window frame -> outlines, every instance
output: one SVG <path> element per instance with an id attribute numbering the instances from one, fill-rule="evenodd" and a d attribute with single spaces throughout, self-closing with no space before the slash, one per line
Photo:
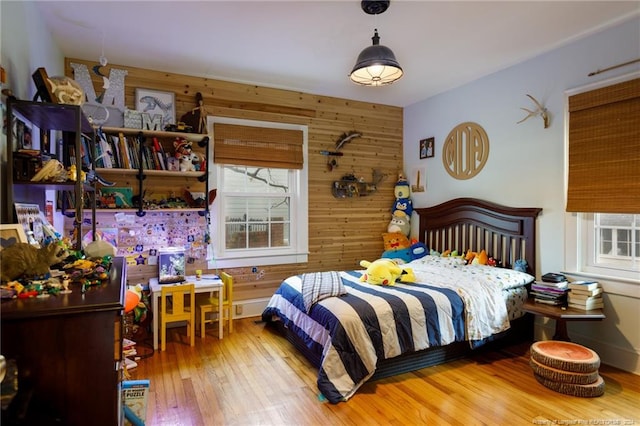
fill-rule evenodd
<path id="1" fill-rule="evenodd" d="M 209 268 L 252 267 L 263 265 L 270 265 L 304 263 L 308 262 L 308 130 L 308 126 L 288 123 L 281 123 L 213 116 L 207 116 L 207 125 L 211 140 L 215 140 L 213 132 L 215 123 L 297 130 L 301 130 L 303 134 L 303 169 L 288 169 L 291 199 L 290 212 L 290 246 L 284 247 L 233 249 L 229 250 L 225 249 L 225 223 L 223 214 L 225 205 L 224 176 L 224 164 L 217 164 L 213 162 L 215 149 L 215 143 L 210 144 L 210 150 L 208 163 L 209 169 L 209 190 L 216 189 L 216 197 L 210 207 L 210 222 L 209 227 L 212 252 L 207 258 Z"/>
<path id="2" fill-rule="evenodd" d="M 578 213 L 579 219 L 582 223 L 581 230 L 581 234 L 579 238 L 582 243 L 578 245 L 582 252 L 580 257 L 582 261 L 579 267 L 583 272 L 604 276 L 613 276 L 621 278 L 640 278 L 640 270 L 629 269 L 628 264 L 631 260 L 628 262 L 619 261 L 620 267 L 615 266 L 615 260 L 609 263 L 597 261 L 598 256 L 598 237 L 596 235 L 600 228 L 606 228 L 608 227 L 597 226 L 595 218 L 596 213 Z"/>

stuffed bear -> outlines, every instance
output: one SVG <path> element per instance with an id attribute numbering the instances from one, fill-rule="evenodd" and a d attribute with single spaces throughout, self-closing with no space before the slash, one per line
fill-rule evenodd
<path id="1" fill-rule="evenodd" d="M 365 272 L 361 275 L 360 281 L 369 283 L 370 284 L 388 286 L 394 285 L 396 281 L 405 282 L 414 282 L 416 278 L 412 270 L 408 268 L 404 269 L 400 268 L 397 263 L 390 259 L 385 258 L 369 262 L 363 259 L 360 263 L 361 266 L 367 268 Z"/>
<path id="2" fill-rule="evenodd" d="M 412 201 L 410 198 L 410 187 L 408 182 L 401 173 L 397 182 L 394 188 L 394 194 L 396 199 L 391 210 L 392 212 L 392 219 L 388 226 L 388 232 L 403 232 L 407 237 L 410 233 L 410 221 L 413 210 Z"/>
<path id="3" fill-rule="evenodd" d="M 174 147 L 174 156 L 179 162 L 179 171 L 197 171 L 199 168 L 199 156 L 192 151 L 192 142 L 186 140 L 182 138 L 176 138 L 173 143 Z"/>

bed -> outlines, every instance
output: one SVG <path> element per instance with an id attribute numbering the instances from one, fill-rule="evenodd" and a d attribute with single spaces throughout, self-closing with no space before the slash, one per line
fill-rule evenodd
<path id="1" fill-rule="evenodd" d="M 536 219 L 542 209 L 536 208 L 508 207 L 473 198 L 457 198 L 432 207 L 414 209 L 419 219 L 419 239 L 432 251 L 441 253 L 447 250 L 479 252 L 483 249 L 500 262 L 502 268 L 464 264 L 461 258 L 430 255 L 403 265 L 415 274 L 415 282 L 383 286 L 370 285 L 360 279 L 363 270 L 308 273 L 287 277 L 275 292 L 262 315 L 262 319 L 280 332 L 318 368 L 318 388 L 322 396 L 332 403 L 348 400 L 364 382 L 443 363 L 466 356 L 474 350 L 489 347 L 506 341 L 531 340 L 532 318 L 520 309 L 527 297 L 527 287 L 535 277 L 536 253 Z M 313 291 L 316 299 L 309 300 L 310 286 L 314 283 L 319 286 Z"/>

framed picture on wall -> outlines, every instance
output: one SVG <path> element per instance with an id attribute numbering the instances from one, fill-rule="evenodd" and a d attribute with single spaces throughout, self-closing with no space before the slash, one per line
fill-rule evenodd
<path id="1" fill-rule="evenodd" d="M 420 154 L 420 159 L 434 157 L 435 153 L 435 146 L 434 137 L 429 138 L 420 140 L 419 146 Z"/>
<path id="2" fill-rule="evenodd" d="M 149 114 L 151 118 L 158 114 L 162 115 L 162 128 L 169 124 L 175 124 L 176 109 L 175 108 L 175 94 L 172 92 L 160 91 L 141 88 L 137 88 L 135 94 L 135 102 L 136 110 L 144 114 Z"/>

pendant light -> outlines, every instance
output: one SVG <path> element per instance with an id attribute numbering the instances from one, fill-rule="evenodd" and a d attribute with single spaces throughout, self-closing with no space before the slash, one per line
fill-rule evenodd
<path id="1" fill-rule="evenodd" d="M 389 48 L 379 44 L 380 38 L 376 27 L 372 39 L 373 45 L 367 47 L 359 54 L 354 67 L 350 74 L 350 79 L 357 84 L 368 86 L 380 86 L 390 84 L 402 77 L 403 71 L 396 59 L 393 51 Z M 366 13 L 376 15 L 382 13 L 387 10 L 390 0 L 361 0 L 361 9 Z"/>

